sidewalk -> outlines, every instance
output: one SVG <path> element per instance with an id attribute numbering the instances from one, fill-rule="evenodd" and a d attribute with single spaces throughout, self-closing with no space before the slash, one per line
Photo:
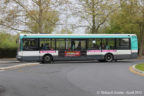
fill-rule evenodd
<path id="1" fill-rule="evenodd" d="M 15 58 L 0 58 L 0 62 L 3 61 L 17 61 L 17 59 Z"/>
<path id="2" fill-rule="evenodd" d="M 17 58 L 3 58 L 5 59 L 0 59 L 0 69 L 6 68 L 7 69 L 6 67 L 16 67 L 15 66 L 19 67 L 31 65 L 37 64 L 39 63 L 33 62 L 20 62 L 17 60 L 15 59 Z M 9 68 L 9 69 L 10 69 L 11 68 Z"/>
<path id="3" fill-rule="evenodd" d="M 0 67 L 5 67 L 12 66 L 16 65 L 21 64 L 20 62 L 15 59 L 17 58 L 4 58 L 0 59 Z"/>

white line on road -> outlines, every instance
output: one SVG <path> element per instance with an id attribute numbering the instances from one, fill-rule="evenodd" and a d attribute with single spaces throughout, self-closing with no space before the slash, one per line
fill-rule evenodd
<path id="1" fill-rule="evenodd" d="M 0 70 L 5 70 L 12 69 L 21 68 L 26 66 L 30 66 L 39 65 L 39 63 L 27 63 L 25 64 L 21 64 L 12 66 L 6 67 L 0 67 Z"/>

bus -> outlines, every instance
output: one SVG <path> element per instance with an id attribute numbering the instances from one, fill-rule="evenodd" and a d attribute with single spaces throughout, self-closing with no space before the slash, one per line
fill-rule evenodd
<path id="1" fill-rule="evenodd" d="M 17 52 L 17 56 L 16 58 L 20 61 L 39 61 L 45 63 L 49 63 L 55 60 L 60 59 L 65 60 L 83 59 L 87 60 L 90 59 L 94 59 L 100 61 L 112 62 L 113 61 L 125 59 L 130 59 L 137 58 L 138 54 L 138 43 L 137 36 L 134 34 L 20 34 L 19 39 L 19 47 Z"/>

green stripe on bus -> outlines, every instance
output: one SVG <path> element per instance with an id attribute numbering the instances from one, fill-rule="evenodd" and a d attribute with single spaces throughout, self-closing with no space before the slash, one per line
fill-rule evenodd
<path id="1" fill-rule="evenodd" d="M 79 39 L 86 38 L 130 38 L 130 36 L 20 36 L 21 40 L 23 38 L 81 38 Z"/>

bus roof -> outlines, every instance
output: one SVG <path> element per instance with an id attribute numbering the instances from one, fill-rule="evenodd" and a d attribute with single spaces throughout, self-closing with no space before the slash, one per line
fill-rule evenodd
<path id="1" fill-rule="evenodd" d="M 23 38 L 130 38 L 132 36 L 137 36 L 134 34 L 20 34 L 20 36 L 21 40 Z"/>

